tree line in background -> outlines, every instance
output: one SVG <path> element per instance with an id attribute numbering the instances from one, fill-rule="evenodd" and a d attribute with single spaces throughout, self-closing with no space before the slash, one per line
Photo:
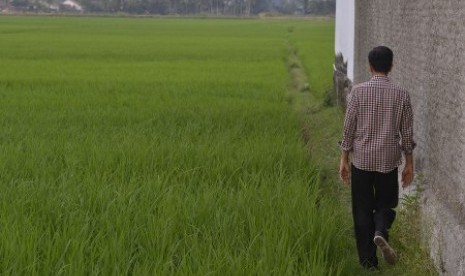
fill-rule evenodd
<path id="1" fill-rule="evenodd" d="M 224 15 L 247 16 L 256 15 L 262 13 L 291 14 L 298 14 L 302 15 L 309 14 L 323 15 L 334 14 L 335 10 L 335 0 L 0 0 L 0 11 L 4 11 L 55 12 L 75 12 L 106 13 L 113 13 L 117 12 L 135 14 L 148 14 L 167 15 L 171 14 L 188 15 L 198 14 L 211 15 Z"/>

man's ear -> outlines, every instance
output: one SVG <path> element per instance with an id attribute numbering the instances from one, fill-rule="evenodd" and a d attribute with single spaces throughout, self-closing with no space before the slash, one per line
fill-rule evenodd
<path id="1" fill-rule="evenodd" d="M 374 69 L 372 65 L 370 63 L 369 67 L 369 71 L 372 75 L 374 73 Z"/>

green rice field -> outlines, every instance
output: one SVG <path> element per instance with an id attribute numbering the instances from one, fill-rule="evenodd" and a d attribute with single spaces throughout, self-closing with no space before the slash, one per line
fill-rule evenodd
<path id="1" fill-rule="evenodd" d="M 70 17 L 4 17 L 0 19 L 0 270 L 3 275 L 344 275 L 356 260 L 346 254 L 347 243 L 353 255 L 352 238 L 340 235 L 348 228 L 336 198 L 325 196 L 317 167 L 311 162 L 301 137 L 302 119 L 288 101 L 290 81 L 287 59 L 291 47 L 296 48 L 307 73 L 312 93 L 319 99 L 331 84 L 334 21 L 125 18 Z"/>

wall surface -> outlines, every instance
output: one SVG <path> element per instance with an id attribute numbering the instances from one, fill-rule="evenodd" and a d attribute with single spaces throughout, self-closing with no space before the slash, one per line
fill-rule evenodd
<path id="1" fill-rule="evenodd" d="M 354 51 L 355 11 L 355 0 L 337 0 L 336 5 L 336 27 L 335 31 L 336 35 L 335 40 L 335 53 L 342 53 L 345 62 L 347 62 L 347 77 L 351 80 L 353 80 L 354 74 Z"/>
<path id="2" fill-rule="evenodd" d="M 355 61 L 354 84 L 369 79 L 367 55 L 370 49 L 379 45 L 385 45 L 394 50 L 394 66 L 391 79 L 407 89 L 410 93 L 414 110 L 415 121 L 414 136 L 418 145 L 415 151 L 416 169 L 426 187 L 423 210 L 426 223 L 424 236 L 430 241 L 431 254 L 440 272 L 447 275 L 465 275 L 465 91 L 465 1 L 455 0 L 357 0 L 355 6 Z"/>

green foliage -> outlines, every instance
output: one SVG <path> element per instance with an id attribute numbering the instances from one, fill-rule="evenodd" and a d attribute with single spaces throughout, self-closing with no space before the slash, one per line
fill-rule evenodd
<path id="1" fill-rule="evenodd" d="M 0 181 L 2 188 L 0 195 L 0 271 L 5 274 L 48 275 L 58 274 L 75 275 L 99 274 L 106 275 L 222 274 L 229 275 L 337 275 L 346 271 L 345 236 L 341 235 L 341 216 L 337 200 L 322 193 L 319 173 L 309 159 L 300 138 L 299 115 L 286 104 L 285 94 L 289 81 L 286 60 L 287 23 L 259 20 L 179 20 L 88 18 L 1 17 L 0 124 L 1 128 Z M 294 21 L 296 40 L 304 39 L 317 51 L 333 38 L 332 22 Z M 327 48 L 322 58 L 321 64 L 330 65 L 332 48 Z M 315 80 L 311 87 L 324 86 Z"/>
<path id="2" fill-rule="evenodd" d="M 329 107 L 334 106 L 337 104 L 337 97 L 335 92 L 334 89 L 330 88 L 332 89 L 326 89 L 325 91 L 323 103 L 325 107 Z"/>
<path id="3" fill-rule="evenodd" d="M 422 220 L 422 216 L 420 208 L 421 194 L 423 190 L 421 186 L 422 180 L 421 181 L 422 176 L 416 176 L 415 190 L 405 193 L 400 199 L 400 206 L 397 211 L 397 221 L 392 230 L 392 235 L 396 237 L 393 243 L 400 253 L 400 258 L 402 265 L 392 272 L 395 273 L 400 274 L 404 266 L 409 268 L 409 275 L 439 275 L 431 260 L 428 253 L 428 250 L 423 239 L 425 235 L 429 235 L 432 233 L 427 233 L 424 222 Z"/>

